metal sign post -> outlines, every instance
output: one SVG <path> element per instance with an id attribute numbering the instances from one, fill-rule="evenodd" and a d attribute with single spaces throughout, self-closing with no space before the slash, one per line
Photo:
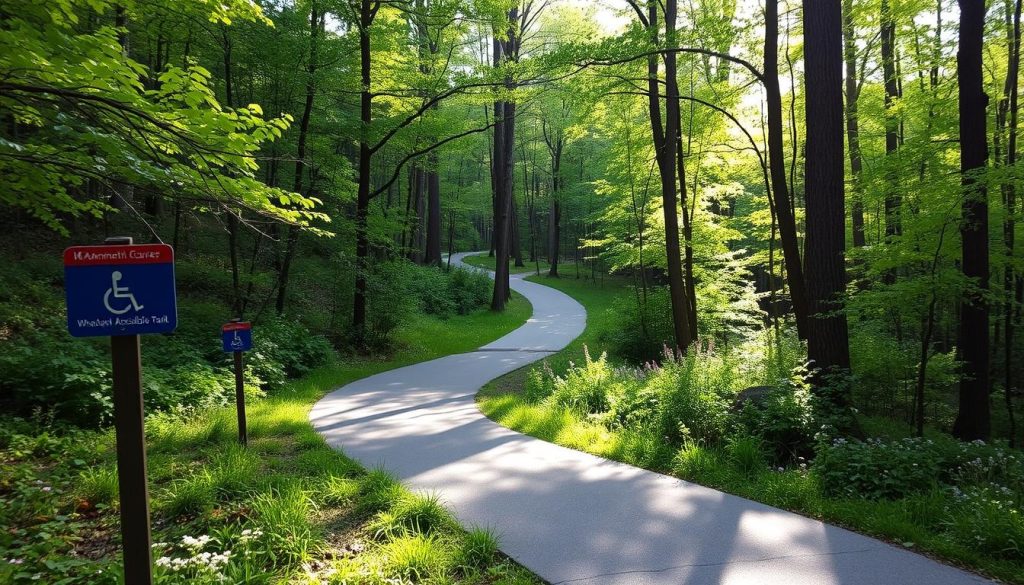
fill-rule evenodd
<path id="1" fill-rule="evenodd" d="M 243 352 L 251 349 L 252 343 L 252 324 L 237 319 L 222 326 L 221 330 L 222 336 L 223 350 L 228 353 L 233 353 L 235 374 L 236 396 L 236 406 L 238 423 L 239 443 L 247 447 L 247 429 L 245 408 Z"/>
<path id="2" fill-rule="evenodd" d="M 132 238 L 109 238 L 104 246 L 81 246 L 68 248 L 64 254 L 68 330 L 74 337 L 111 336 L 114 414 L 120 506 L 120 515 L 125 584 L 150 585 L 152 581 L 151 531 L 144 432 L 144 409 L 141 380 L 140 334 L 170 332 L 176 327 L 177 318 L 172 247 L 163 244 L 133 245 Z"/>

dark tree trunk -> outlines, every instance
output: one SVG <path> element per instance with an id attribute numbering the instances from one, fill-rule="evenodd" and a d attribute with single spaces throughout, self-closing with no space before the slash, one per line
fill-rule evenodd
<path id="1" fill-rule="evenodd" d="M 842 296 L 845 288 L 844 131 L 843 116 L 843 56 L 842 17 L 839 3 L 816 0 L 804 0 L 806 75 L 806 102 L 807 132 L 805 163 L 807 232 L 806 236 L 807 264 L 806 282 L 810 305 L 810 315 L 807 328 L 808 356 L 819 373 L 813 378 L 819 389 L 833 382 L 833 375 L 845 376 L 850 364 L 847 320 L 843 310 Z M 839 406 L 847 405 L 850 397 L 840 384 L 828 395 Z"/>
<path id="2" fill-rule="evenodd" d="M 959 91 L 959 121 L 963 199 L 961 224 L 963 273 L 975 286 L 962 298 L 958 345 L 963 366 L 959 398 L 959 410 L 953 429 L 954 435 L 964 440 L 986 440 L 990 437 L 989 364 L 990 357 L 989 326 L 989 310 L 984 298 L 989 286 L 989 226 L 987 192 L 984 182 L 979 180 L 976 174 L 985 168 L 988 157 L 986 129 L 988 98 L 984 91 L 982 62 L 985 9 L 985 0 L 959 0 L 960 10 L 959 50 L 957 56 L 957 75 Z"/>
<path id="3" fill-rule="evenodd" d="M 677 164 L 679 183 L 680 205 L 683 223 L 684 251 L 684 268 L 685 284 L 687 295 L 690 327 L 693 332 L 699 331 L 698 324 L 695 284 L 693 268 L 694 264 L 694 258 L 692 242 L 693 236 L 692 221 L 688 201 L 685 160 L 686 154 L 683 149 L 680 124 L 680 136 L 677 142 Z M 696 338 L 696 332 L 692 337 Z M 676 93 L 678 96 L 678 87 Z"/>
<path id="4" fill-rule="evenodd" d="M 884 206 L 885 210 L 885 231 L 887 240 L 901 233 L 899 178 L 899 164 L 897 157 L 900 141 L 900 123 L 894 110 L 895 104 L 900 96 L 895 58 L 896 25 L 893 18 L 889 0 L 881 0 L 881 54 L 884 84 L 885 130 L 885 140 L 886 156 L 885 167 L 886 185 Z M 892 281 L 895 275 L 890 272 L 886 274 L 886 280 Z"/>
<path id="5" fill-rule="evenodd" d="M 777 218 L 786 271 L 798 334 L 801 339 L 807 339 L 809 306 L 808 289 L 801 260 L 795 217 L 786 177 L 785 163 L 786 159 L 783 137 L 782 101 L 778 80 L 778 0 L 766 0 L 765 50 L 764 72 L 766 93 L 768 132 L 768 158 L 772 184 L 771 195 Z M 808 136 L 812 130 L 808 127 Z M 808 113 L 808 120 L 812 119 Z"/>
<path id="6" fill-rule="evenodd" d="M 1004 401 L 1008 416 L 1008 434 L 1010 447 L 1016 447 L 1016 420 L 1013 399 L 1015 381 L 1013 375 L 1013 349 L 1015 329 L 1014 286 L 1016 279 L 1012 263 L 1014 259 L 1015 239 L 1016 184 L 1012 181 L 1006 181 L 1002 187 L 1005 216 L 1003 224 L 1004 245 L 1006 249 L 1007 263 L 1004 274 L 1004 324 L 1005 330 L 1004 353 Z M 1009 51 L 1005 96 L 1000 105 L 1000 117 L 1008 128 L 1006 152 L 1004 164 L 1005 168 L 1014 168 L 1016 164 L 1018 129 L 1018 108 L 1021 31 L 1021 16 L 1022 4 L 1021 0 L 1015 0 L 1012 16 L 1007 16 Z"/>
<path id="7" fill-rule="evenodd" d="M 371 162 L 371 148 L 367 132 L 362 132 L 360 136 L 355 226 L 356 238 L 356 276 L 353 303 L 353 318 L 352 322 L 357 342 L 361 343 L 365 336 L 367 301 L 367 279 L 369 254 L 368 217 L 370 200 Z M 372 120 L 371 57 L 370 28 L 380 4 L 379 0 L 361 0 L 360 5 L 359 39 L 361 80 L 360 105 L 360 119 L 364 130 L 368 131 Z"/>
<path id="8" fill-rule="evenodd" d="M 432 154 L 429 158 L 430 169 L 427 174 L 427 207 L 426 246 L 424 263 L 428 265 L 441 266 L 441 215 L 440 180 L 437 168 L 438 161 L 436 154 Z"/>
<path id="9" fill-rule="evenodd" d="M 525 266 L 523 259 L 520 235 L 520 222 L 517 199 L 513 190 L 511 197 L 510 233 L 511 243 L 511 255 L 514 260 L 515 267 L 521 267 Z"/>
<path id="10" fill-rule="evenodd" d="M 844 28 L 844 51 L 846 74 L 845 84 L 846 110 L 846 122 L 848 149 L 852 178 L 851 219 L 854 247 L 862 247 L 866 245 L 863 203 L 863 186 L 861 182 L 863 163 L 860 143 L 858 102 L 860 91 L 858 77 L 856 51 L 856 39 L 853 15 L 853 0 L 844 0 L 843 10 Z"/>
<path id="11" fill-rule="evenodd" d="M 549 215 L 549 249 L 548 256 L 550 267 L 548 275 L 552 277 L 559 277 L 558 271 L 560 250 L 561 222 L 561 205 L 557 198 L 553 198 L 551 202 L 551 207 Z"/>
<path id="12" fill-rule="evenodd" d="M 665 126 L 662 125 L 658 63 L 656 54 L 648 59 L 648 96 L 651 125 L 662 192 L 668 275 L 674 334 L 677 347 L 680 351 L 686 352 L 694 339 L 689 320 L 690 309 L 683 277 L 678 216 L 676 165 L 676 150 L 678 142 L 679 100 L 677 83 L 676 52 L 664 52 L 666 84 L 666 101 Z M 665 5 L 666 35 L 666 45 L 672 49 L 676 40 L 675 26 L 677 4 L 676 0 L 666 0 Z M 652 0 L 648 4 L 648 29 L 654 43 L 658 46 L 658 1 Z"/>

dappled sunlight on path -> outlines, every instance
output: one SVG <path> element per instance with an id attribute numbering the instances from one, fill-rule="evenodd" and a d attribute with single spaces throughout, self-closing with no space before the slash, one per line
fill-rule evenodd
<path id="1" fill-rule="evenodd" d="M 330 444 L 369 467 L 384 467 L 414 489 L 438 492 L 463 524 L 490 527 L 499 535 L 502 550 L 549 582 L 596 585 L 671 584 L 948 584 L 985 583 L 983 579 L 867 537 L 705 487 L 547 443 L 503 428 L 481 415 L 473 399 L 483 384 L 565 347 L 583 331 L 586 311 L 575 300 L 546 286 L 523 281 L 521 276 L 512 276 L 512 288 L 530 300 L 535 314 L 524 326 L 475 352 L 449 356 L 383 373 L 347 385 L 317 402 L 310 414 L 313 425 Z"/>

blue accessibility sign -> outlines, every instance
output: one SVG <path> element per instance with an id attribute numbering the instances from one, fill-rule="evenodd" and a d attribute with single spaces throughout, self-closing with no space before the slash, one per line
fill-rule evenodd
<path id="1" fill-rule="evenodd" d="M 222 326 L 222 334 L 223 352 L 234 352 L 249 351 L 252 347 L 252 328 L 251 323 L 247 322 L 233 321 Z"/>
<path id="2" fill-rule="evenodd" d="M 68 330 L 75 337 L 133 335 L 171 332 L 177 327 L 177 315 L 173 248 L 164 244 L 83 246 L 67 248 L 64 253 L 65 281 Z"/>

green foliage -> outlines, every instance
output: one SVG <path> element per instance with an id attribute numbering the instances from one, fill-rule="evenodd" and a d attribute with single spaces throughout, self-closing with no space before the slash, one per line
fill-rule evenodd
<path id="1" fill-rule="evenodd" d="M 613 307 L 608 313 L 607 326 L 599 332 L 599 340 L 608 347 L 611 353 L 632 363 L 643 363 L 659 359 L 663 355 L 664 347 L 673 345 L 674 332 L 671 320 L 664 317 L 671 314 L 671 303 L 668 291 L 665 287 L 653 287 L 644 294 L 635 289 L 632 296 L 625 295 L 616 299 Z"/>
<path id="2" fill-rule="evenodd" d="M 399 535 L 412 534 L 430 535 L 453 527 L 455 523 L 451 516 L 441 503 L 440 498 L 437 494 L 403 496 L 389 508 L 379 512 L 369 526 L 377 538 L 385 537 L 393 538 Z"/>
<path id="3" fill-rule="evenodd" d="M 763 440 L 759 437 L 747 435 L 736 435 L 728 438 L 725 443 L 725 451 L 732 464 L 742 473 L 746 475 L 753 475 L 766 469 L 766 459 Z"/>
<path id="4" fill-rule="evenodd" d="M 360 479 L 360 491 L 361 499 L 360 504 L 363 510 L 369 512 L 381 512 L 390 510 L 402 500 L 403 493 L 400 485 L 394 477 L 382 469 L 376 469 L 370 471 Z"/>
<path id="5" fill-rule="evenodd" d="M 275 565 L 289 565 L 306 561 L 315 553 L 319 545 L 318 528 L 311 519 L 316 508 L 309 492 L 303 488 L 299 482 L 286 480 L 281 486 L 268 492 L 264 492 L 255 497 L 252 502 L 255 524 L 265 533 L 271 562 Z"/>
<path id="6" fill-rule="evenodd" d="M 397 537 L 384 545 L 382 553 L 386 559 L 386 565 L 388 570 L 414 582 L 421 581 L 444 571 L 450 563 L 450 554 L 438 539 L 429 535 L 415 534 Z"/>
<path id="7" fill-rule="evenodd" d="M 266 320 L 262 320 L 255 326 L 259 328 L 253 340 L 253 350 L 246 353 L 247 365 L 255 377 L 260 380 L 272 391 L 280 388 L 287 379 L 299 377 L 333 360 L 337 354 L 324 336 L 313 334 L 299 322 L 283 318 L 272 318 Z"/>
<path id="8" fill-rule="evenodd" d="M 467 532 L 457 555 L 459 565 L 465 567 L 473 569 L 480 569 L 490 564 L 498 552 L 498 540 L 492 530 L 481 528 L 475 528 Z"/>
<path id="9" fill-rule="evenodd" d="M 95 467 L 82 472 L 77 485 L 77 497 L 89 505 L 98 506 L 113 506 L 117 502 L 119 490 L 117 472 L 116 468 L 110 467 Z"/>
<path id="10" fill-rule="evenodd" d="M 410 321 L 417 312 L 448 318 L 454 315 L 464 315 L 483 307 L 490 301 L 491 280 L 485 275 L 457 268 L 450 270 L 434 267 L 419 266 L 406 261 L 394 261 L 378 264 L 369 280 L 369 330 L 371 346 L 382 350 L 390 347 L 395 330 Z"/>
<path id="11" fill-rule="evenodd" d="M 555 378 L 553 382 L 554 391 L 551 395 L 551 400 L 557 405 L 584 415 L 602 413 L 608 410 L 607 394 L 610 386 L 615 382 L 614 372 L 607 362 L 607 354 L 602 354 L 596 361 L 591 358 L 589 351 L 585 347 L 585 363 L 578 367 L 571 365 L 564 378 Z"/>
<path id="12" fill-rule="evenodd" d="M 745 402 L 733 420 L 733 423 L 741 434 L 760 438 L 771 451 L 772 458 L 779 463 L 786 464 L 811 455 L 816 430 L 810 391 L 805 385 L 795 387 L 789 386 L 777 387 L 760 400 Z"/>
<path id="13" fill-rule="evenodd" d="M 494 558 L 474 567 L 457 560 L 459 551 L 478 549 L 485 560 L 487 547 L 463 532 L 434 499 L 415 496 L 380 471 L 367 473 L 356 463 L 326 446 L 307 421 L 310 405 L 327 391 L 366 375 L 452 351 L 466 351 L 519 326 L 526 315 L 520 309 L 511 316 L 482 312 L 444 322 L 454 334 L 452 342 L 411 349 L 390 360 L 356 360 L 319 369 L 249 407 L 250 443 L 246 450 L 237 445 L 233 406 L 167 411 L 151 414 L 146 423 L 154 530 L 155 579 L 158 584 L 196 583 L 203 585 L 226 582 L 265 585 L 290 579 L 314 566 L 322 579 L 361 585 L 407 579 L 415 574 L 408 567 L 436 566 L 413 561 L 392 563 L 383 551 L 388 540 L 363 547 L 360 536 L 369 532 L 370 509 L 400 506 L 407 526 L 430 526 L 440 564 L 435 577 L 442 582 L 478 583 L 485 576 L 490 581 L 533 585 L 538 582 L 527 572 L 511 563 Z M 0 582 L 20 585 L 52 580 L 73 585 L 116 585 L 122 572 L 116 542 L 116 481 L 113 431 L 88 431 L 62 425 L 53 411 L 40 411 L 34 421 L 0 417 L 0 525 Z M 419 318 L 401 339 L 436 338 L 438 320 Z M 356 568 L 351 574 L 341 570 L 342 560 Z M 338 563 L 336 577 L 326 575 Z M 355 540 L 337 542 L 338 534 Z M 377 501 L 363 502 L 364 493 Z"/>
<path id="14" fill-rule="evenodd" d="M 122 182 L 111 189 L 125 196 L 133 185 L 172 195 L 187 195 L 232 203 L 280 220 L 302 224 L 323 215 L 310 212 L 317 200 L 267 186 L 254 178 L 258 167 L 255 157 L 262 143 L 279 138 L 292 120 L 289 115 L 265 121 L 260 105 L 224 109 L 216 99 L 210 72 L 194 62 L 153 71 L 126 56 L 119 41 L 119 30 L 105 23 L 82 30 L 79 18 L 99 19 L 115 11 L 115 3 L 104 0 L 74 0 L 44 5 L 19 0 L 8 6 L 0 33 L 0 70 L 7 81 L 0 93 L 0 106 L 27 131 L 0 135 L 0 171 L 8 180 L 0 203 L 25 210 L 52 228 L 67 233 L 62 218 L 84 214 L 98 217 L 113 208 L 98 198 L 83 197 L 90 182 Z M 264 18 L 250 2 L 231 2 L 214 7 L 204 2 L 186 8 L 200 17 L 228 23 L 232 16 L 252 20 Z M 146 87 L 143 78 L 157 80 L 155 87 Z"/>
<path id="15" fill-rule="evenodd" d="M 215 502 L 215 493 L 208 473 L 202 472 L 176 481 L 169 487 L 163 512 L 173 518 L 202 516 L 208 513 L 213 509 Z"/>

